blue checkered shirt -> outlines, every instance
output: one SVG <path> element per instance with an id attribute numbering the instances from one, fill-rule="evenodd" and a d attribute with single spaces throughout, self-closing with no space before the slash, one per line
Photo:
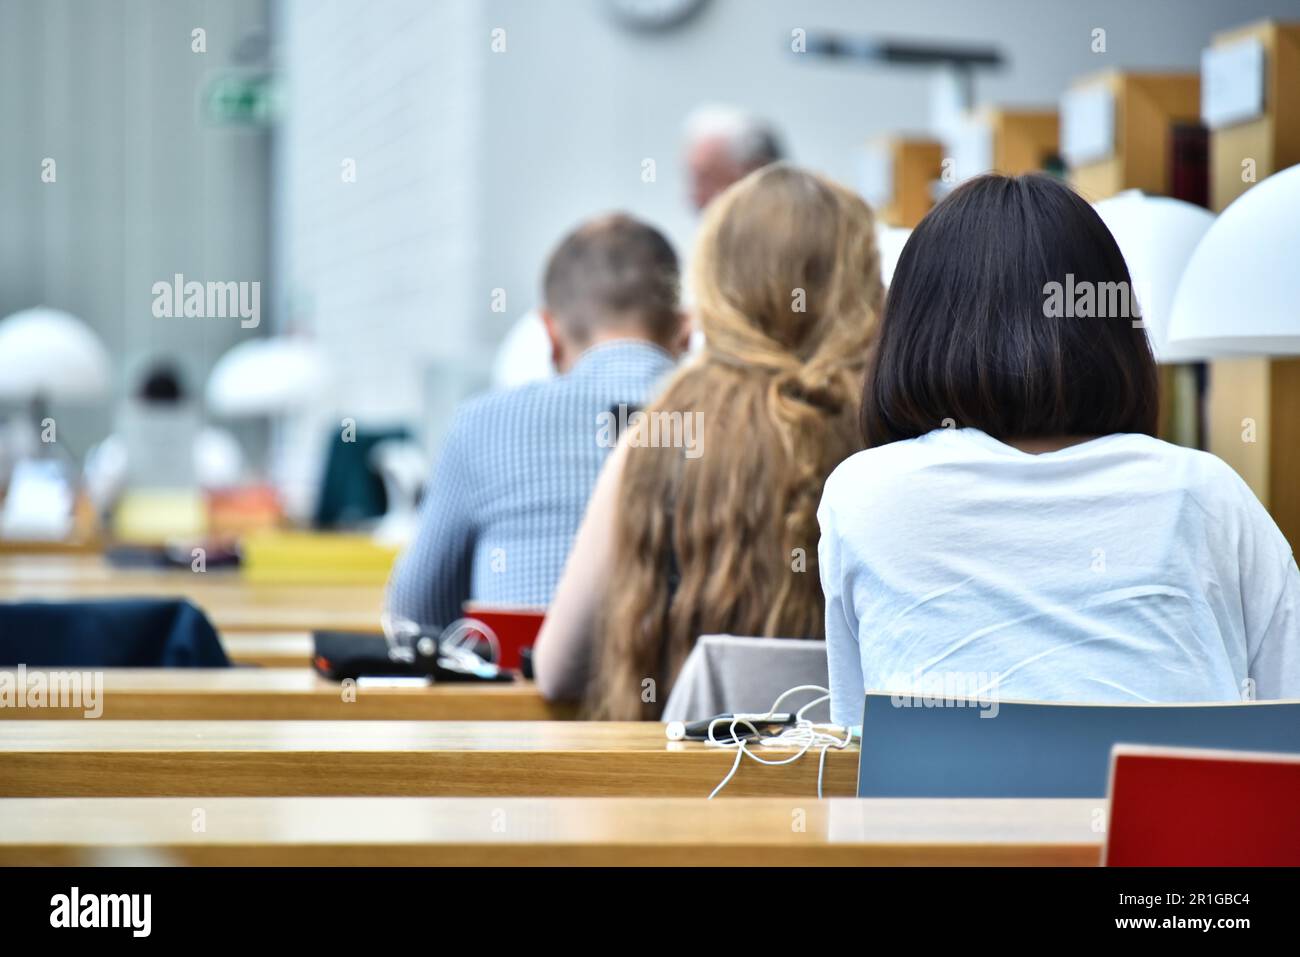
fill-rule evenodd
<path id="1" fill-rule="evenodd" d="M 643 340 L 616 340 L 587 349 L 564 376 L 469 400 L 458 409 L 423 500 L 416 537 L 396 565 L 388 587 L 388 609 L 393 614 L 425 625 L 444 626 L 459 616 L 466 599 L 494 605 L 545 606 L 550 602 L 597 476 L 610 450 L 600 427 L 602 413 L 616 412 L 620 404 L 638 408 L 650 402 L 674 363 L 668 352 Z"/>

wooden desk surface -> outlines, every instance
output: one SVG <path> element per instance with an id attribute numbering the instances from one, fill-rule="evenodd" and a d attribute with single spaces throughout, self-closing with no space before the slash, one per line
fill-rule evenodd
<path id="1" fill-rule="evenodd" d="M 221 642 L 230 660 L 235 663 L 270 668 L 291 668 L 310 667 L 314 649 L 311 633 L 306 631 L 243 632 L 225 633 L 220 635 Z"/>
<path id="2" fill-rule="evenodd" d="M 1090 827 L 1102 800 L 800 800 L 769 798 L 732 800 L 617 798 L 317 798 L 93 799 L 61 798 L 0 800 L 0 865 L 151 863 L 199 865 L 1029 865 L 1097 865 L 1102 837 Z"/>
<path id="3" fill-rule="evenodd" d="M 14 798 L 0 801 L 0 865 L 109 865 L 113 863 L 182 863 L 186 865 L 550 865 L 1097 865 L 1103 837 L 1091 827 L 1105 801 L 1078 800 L 1006 801 L 794 800 L 780 797 L 711 801 L 696 798 L 460 798 L 274 797 L 268 798 Z"/>
<path id="4" fill-rule="evenodd" d="M 731 767 L 735 752 L 702 744 L 666 741 L 663 724 L 647 722 L 223 721 L 82 721 L 0 721 L 0 797 L 327 796 L 478 796 L 561 797 L 594 796 L 707 796 Z M 816 796 L 817 752 L 811 752 L 798 761 L 774 767 L 745 760 L 722 796 Z M 824 792 L 830 797 L 856 794 L 857 746 L 827 754 Z M 782 748 L 764 748 L 762 754 L 778 759 L 794 753 Z"/>
<path id="5" fill-rule="evenodd" d="M 100 720 L 366 720 L 493 721 L 560 720 L 575 718 L 576 707 L 547 702 L 533 683 L 520 680 L 509 684 L 445 683 L 429 686 L 407 684 L 384 686 L 364 681 L 346 690 L 340 683 L 326 680 L 307 667 L 288 669 L 240 668 L 212 669 L 100 669 L 103 680 Z M 0 720 L 86 720 L 85 702 L 74 707 L 0 708 Z M 27 669 L 28 680 L 40 669 Z"/>
<path id="6" fill-rule="evenodd" d="M 166 571 L 112 567 L 98 555 L 0 555 L 0 601 L 151 597 L 187 598 L 202 608 L 219 632 L 308 631 L 326 629 L 378 632 L 384 592 L 383 585 L 277 584 L 246 582 L 234 569 L 216 569 L 200 573 L 183 570 Z"/>
<path id="7" fill-rule="evenodd" d="M 63 555 L 96 555 L 102 553 L 103 547 L 102 543 L 93 540 L 59 541 L 25 539 L 15 539 L 0 537 L 0 556 Z"/>

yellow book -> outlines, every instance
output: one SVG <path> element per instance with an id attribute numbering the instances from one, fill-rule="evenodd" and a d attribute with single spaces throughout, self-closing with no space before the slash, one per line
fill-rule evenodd
<path id="1" fill-rule="evenodd" d="M 293 583 L 381 584 L 386 581 L 399 551 L 397 547 L 378 544 L 366 535 L 281 531 L 276 530 L 246 535 L 241 541 L 241 565 L 243 577 L 252 582 Z"/>
<path id="2" fill-rule="evenodd" d="M 156 489 L 140 489 L 125 492 L 113 513 L 112 534 L 114 540 L 121 543 L 155 545 L 174 539 L 198 539 L 203 537 L 207 529 L 206 505 L 202 493 L 196 490 Z"/>

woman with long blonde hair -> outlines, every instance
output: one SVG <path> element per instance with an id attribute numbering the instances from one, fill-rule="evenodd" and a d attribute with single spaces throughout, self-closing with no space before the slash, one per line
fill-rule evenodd
<path id="1" fill-rule="evenodd" d="M 537 681 L 548 698 L 584 698 L 589 716 L 604 719 L 656 719 L 678 671 L 701 633 L 818 638 L 824 633 L 823 606 L 816 562 L 818 531 L 816 513 L 825 477 L 860 446 L 855 409 L 882 299 L 873 214 L 850 190 L 810 172 L 779 163 L 753 173 L 724 192 L 708 207 L 696 248 L 692 275 L 695 316 L 708 344 L 676 375 L 643 417 L 634 416 L 599 480 L 534 653 Z"/>

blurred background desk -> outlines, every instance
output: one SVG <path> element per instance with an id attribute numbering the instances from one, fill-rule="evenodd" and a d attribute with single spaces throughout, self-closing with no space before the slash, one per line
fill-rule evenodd
<path id="1" fill-rule="evenodd" d="M 494 721 L 557 720 L 575 718 L 577 707 L 547 702 L 533 683 L 520 679 L 510 683 L 443 683 L 425 687 L 408 683 L 387 686 L 364 682 L 345 692 L 342 684 L 323 678 L 307 667 L 292 668 L 166 669 L 103 669 L 102 720 L 367 720 Z M 0 708 L 0 720 L 84 720 L 85 707 Z"/>
<path id="2" fill-rule="evenodd" d="M 0 601 L 151 597 L 184 597 L 200 607 L 219 632 L 245 632 L 335 630 L 378 632 L 384 592 L 383 584 L 284 584 L 248 581 L 236 570 L 215 569 L 199 573 L 189 571 L 122 568 L 111 566 L 102 556 L 90 554 L 0 554 Z"/>

